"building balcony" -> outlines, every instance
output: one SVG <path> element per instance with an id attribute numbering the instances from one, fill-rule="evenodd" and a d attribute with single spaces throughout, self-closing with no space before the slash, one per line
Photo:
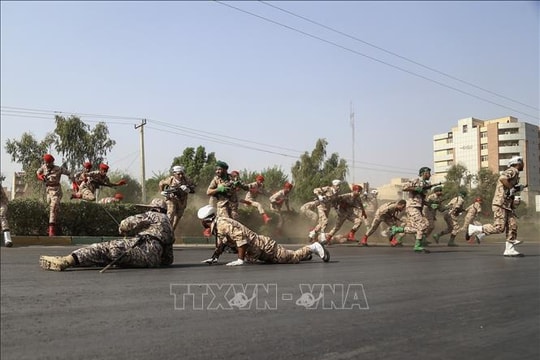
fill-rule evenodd
<path id="1" fill-rule="evenodd" d="M 524 138 L 522 134 L 518 133 L 515 133 L 511 134 L 502 134 L 498 135 L 498 140 L 501 141 L 505 141 L 520 140 Z"/>
<path id="2" fill-rule="evenodd" d="M 499 153 L 501 154 L 516 153 L 520 153 L 522 149 L 522 147 L 518 146 L 502 146 L 500 147 L 499 148 Z"/>

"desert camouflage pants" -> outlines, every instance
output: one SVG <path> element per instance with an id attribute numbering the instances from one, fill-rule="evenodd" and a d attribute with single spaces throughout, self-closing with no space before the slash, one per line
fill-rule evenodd
<path id="1" fill-rule="evenodd" d="M 416 207 L 408 206 L 407 208 L 406 206 L 407 223 L 403 230 L 407 234 L 416 234 L 416 239 L 421 240 L 424 236 L 429 226 L 429 222 L 423 215 L 421 209 Z"/>
<path id="2" fill-rule="evenodd" d="M 306 258 L 311 253 L 310 246 L 305 246 L 296 250 L 290 250 L 278 244 L 277 245 L 272 253 L 265 254 L 261 260 L 269 263 L 284 264 L 295 264 Z"/>
<path id="3" fill-rule="evenodd" d="M 350 231 L 356 232 L 362 224 L 363 218 L 361 217 L 361 213 L 356 213 L 353 209 L 348 211 L 339 211 L 338 214 L 335 226 L 332 228 L 328 234 L 333 236 L 342 226 L 346 220 L 352 221 L 353 225 Z"/>
<path id="4" fill-rule="evenodd" d="M 494 215 L 494 220 L 492 224 L 487 224 L 483 225 L 483 232 L 487 235 L 503 233 L 506 229 L 506 240 L 511 241 L 517 239 L 517 229 L 518 231 L 517 219 L 514 213 L 511 211 L 498 206 L 492 206 L 492 210 Z"/>
<path id="5" fill-rule="evenodd" d="M 80 191 L 81 199 L 87 201 L 95 201 L 96 199 L 95 193 L 90 190 L 90 189 L 83 187 Z"/>
<path id="6" fill-rule="evenodd" d="M 461 226 L 460 231 L 468 232 L 468 226 L 473 223 L 474 220 L 476 216 L 476 213 L 474 212 L 468 212 L 465 216 L 464 222 L 462 228 Z"/>
<path id="7" fill-rule="evenodd" d="M 157 240 L 144 240 L 136 246 L 131 248 L 137 241 L 137 238 L 126 238 L 100 243 L 95 243 L 91 245 L 74 251 L 72 254 L 78 261 L 78 266 L 105 266 L 120 256 L 127 251 L 127 254 L 116 264 L 121 267 L 157 267 L 161 265 L 161 259 L 163 251 L 162 244 Z"/>
<path id="8" fill-rule="evenodd" d="M 379 226 L 383 222 L 390 227 L 392 226 L 396 226 L 400 225 L 396 218 L 387 216 L 381 217 L 376 216 L 370 226 L 368 231 L 365 235 L 368 237 L 372 235 L 376 230 Z"/>
<path id="9" fill-rule="evenodd" d="M 1 229 L 2 231 L 9 230 L 9 226 L 7 218 L 8 206 L 8 204 L 6 203 L 1 203 L 0 206 L 0 219 Z"/>
<path id="10" fill-rule="evenodd" d="M 458 222 L 458 217 L 454 216 L 449 213 L 445 213 L 444 215 L 444 219 L 446 223 L 447 226 L 445 230 L 441 231 L 440 233 L 441 237 L 443 235 L 450 234 L 454 236 L 457 235 L 461 228 Z"/>
<path id="11" fill-rule="evenodd" d="M 166 200 L 167 208 L 167 215 L 172 225 L 173 231 L 175 230 L 178 224 L 184 213 L 186 205 L 185 202 L 183 204 L 179 199 L 173 198 L 172 199 L 168 199 Z"/>
<path id="12" fill-rule="evenodd" d="M 61 186 L 48 186 L 46 192 L 47 190 L 47 202 L 50 208 L 49 213 L 49 223 L 55 224 L 57 221 L 60 206 L 60 202 L 62 197 L 62 191 Z"/>
<path id="13" fill-rule="evenodd" d="M 330 210 L 330 208 L 325 204 L 320 204 L 317 206 L 318 216 L 318 222 L 313 231 L 318 232 L 324 233 L 328 224 L 328 217 Z"/>
<path id="14" fill-rule="evenodd" d="M 314 222 L 318 221 L 317 220 L 317 214 L 316 210 L 318 201 L 311 201 L 301 206 L 300 211 L 302 214 Z"/>

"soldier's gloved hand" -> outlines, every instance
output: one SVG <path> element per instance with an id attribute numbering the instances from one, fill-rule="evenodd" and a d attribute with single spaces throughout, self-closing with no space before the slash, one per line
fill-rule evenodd
<path id="1" fill-rule="evenodd" d="M 181 190 L 188 193 L 190 192 L 189 188 L 185 185 L 181 185 L 180 188 Z"/>
<path id="2" fill-rule="evenodd" d="M 434 210 L 438 209 L 439 205 L 440 204 L 434 203 L 433 203 L 429 206 Z"/>
<path id="3" fill-rule="evenodd" d="M 218 185 L 216 190 L 221 193 L 226 192 L 229 190 L 229 187 L 222 185 L 224 184 L 219 184 L 221 185 Z"/>
<path id="4" fill-rule="evenodd" d="M 160 195 L 167 197 L 168 197 L 168 193 L 165 191 L 163 191 L 159 193 L 162 194 Z"/>
<path id="5" fill-rule="evenodd" d="M 218 262 L 217 258 L 211 257 L 213 258 L 211 258 L 201 261 L 201 263 L 205 263 L 210 265 L 214 264 Z"/>
<path id="6" fill-rule="evenodd" d="M 237 260 L 227 263 L 226 266 L 240 266 L 244 264 L 244 260 L 240 259 L 237 259 Z"/>
<path id="7" fill-rule="evenodd" d="M 45 175 L 43 174 L 38 174 L 37 176 L 38 180 L 42 181 L 46 181 Z"/>
<path id="8" fill-rule="evenodd" d="M 513 188 L 516 192 L 520 192 L 523 191 L 524 187 L 525 189 L 525 185 L 521 184 L 518 184 L 513 187 Z"/>
<path id="9" fill-rule="evenodd" d="M 318 200 L 320 201 L 324 201 L 325 199 L 325 197 L 321 195 L 318 195 Z"/>
<path id="10" fill-rule="evenodd" d="M 124 179 L 121 179 L 118 183 L 119 186 L 126 185 L 127 183 L 128 182 Z"/>

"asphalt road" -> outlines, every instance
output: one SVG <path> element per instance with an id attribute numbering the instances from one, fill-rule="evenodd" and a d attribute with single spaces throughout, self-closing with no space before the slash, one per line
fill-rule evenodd
<path id="1" fill-rule="evenodd" d="M 172 267 L 159 269 L 115 269 L 102 273 L 95 269 L 71 269 L 64 272 L 41 271 L 38 264 L 39 255 L 66 255 L 73 247 L 35 246 L 1 249 L 1 359 L 365 359 L 540 359 L 540 243 L 524 243 L 519 249 L 528 256 L 521 258 L 502 257 L 503 243 L 457 247 L 431 246 L 432 254 L 414 254 L 410 248 L 393 248 L 382 246 L 366 248 L 343 245 L 330 247 L 331 261 L 325 264 L 318 258 L 295 265 L 249 265 L 241 267 L 209 266 L 198 262 L 211 256 L 210 248 L 179 248 L 175 250 L 175 262 Z M 223 254 L 221 264 L 234 258 L 234 254 Z"/>

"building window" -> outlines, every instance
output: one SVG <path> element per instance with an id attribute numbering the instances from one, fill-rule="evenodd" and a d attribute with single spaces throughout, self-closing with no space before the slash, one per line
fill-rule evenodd
<path id="1" fill-rule="evenodd" d="M 488 136 L 486 131 L 484 131 L 480 133 L 480 138 L 487 138 L 487 136 Z"/>
<path id="2" fill-rule="evenodd" d="M 448 149 L 446 152 L 447 155 L 452 155 L 453 154 L 453 150 L 452 149 Z"/>
<path id="3" fill-rule="evenodd" d="M 483 155 L 482 157 L 481 155 L 481 161 L 483 162 L 488 161 L 488 156 L 487 155 Z"/>
<path id="4" fill-rule="evenodd" d="M 452 166 L 454 164 L 453 160 L 448 160 L 447 162 L 447 166 Z"/>
<path id="5" fill-rule="evenodd" d="M 463 125 L 462 130 L 463 133 L 467 133 L 468 131 L 468 125 Z"/>
<path id="6" fill-rule="evenodd" d="M 488 149 L 488 145 L 486 142 L 485 144 L 481 144 L 481 150 L 485 150 Z"/>

